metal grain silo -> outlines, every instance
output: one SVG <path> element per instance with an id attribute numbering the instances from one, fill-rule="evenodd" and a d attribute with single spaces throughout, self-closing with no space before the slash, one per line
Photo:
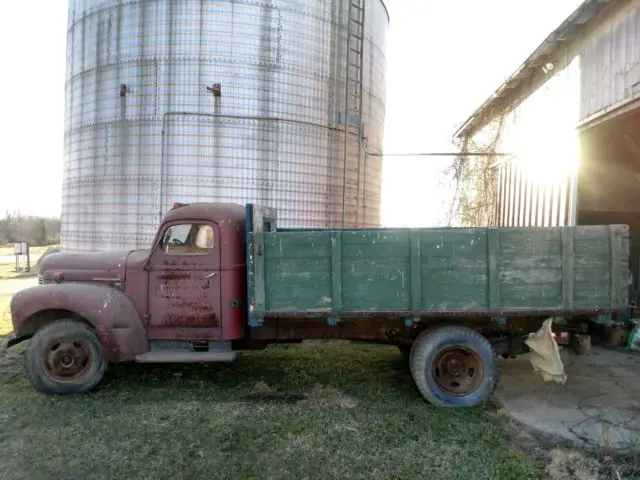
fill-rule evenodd
<path id="1" fill-rule="evenodd" d="M 282 227 L 378 226 L 380 218 L 381 159 L 363 154 L 382 150 L 385 89 L 385 39 L 389 18 L 382 0 L 69 0 L 64 177 L 62 212 L 62 247 L 70 252 L 147 247 L 160 219 L 174 201 L 254 202 L 278 208 Z"/>

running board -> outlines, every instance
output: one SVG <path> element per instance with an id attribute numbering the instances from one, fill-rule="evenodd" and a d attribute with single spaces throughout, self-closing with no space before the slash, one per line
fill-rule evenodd
<path id="1" fill-rule="evenodd" d="M 141 363 L 179 363 L 220 362 L 230 362 L 236 359 L 237 352 L 233 351 L 223 351 L 225 352 L 216 351 L 210 352 L 206 351 L 202 352 L 180 351 L 152 351 L 135 357 L 135 361 Z"/>

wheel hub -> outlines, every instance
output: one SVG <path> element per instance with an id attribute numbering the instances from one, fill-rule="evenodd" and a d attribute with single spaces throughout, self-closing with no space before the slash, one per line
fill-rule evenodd
<path id="1" fill-rule="evenodd" d="M 432 372 L 438 387 L 449 395 L 460 396 L 468 395 L 477 389 L 482 381 L 484 373 L 482 363 L 480 359 L 472 350 L 465 347 L 457 346 L 443 349 L 434 359 L 432 363 Z"/>
<path id="2" fill-rule="evenodd" d="M 60 360 L 60 363 L 63 368 L 68 368 L 72 365 L 74 361 L 73 357 L 69 354 L 65 353 Z"/>
<path id="3" fill-rule="evenodd" d="M 50 378 L 60 382 L 73 381 L 81 377 L 87 373 L 90 368 L 92 361 L 92 355 L 90 347 L 84 340 L 76 339 L 68 339 L 57 339 L 49 343 L 45 348 L 42 358 L 42 363 L 43 369 Z"/>
<path id="4" fill-rule="evenodd" d="M 447 363 L 446 368 L 447 366 L 447 371 L 452 375 L 456 377 L 459 377 L 461 373 L 461 366 L 460 362 L 456 359 L 450 359 Z"/>

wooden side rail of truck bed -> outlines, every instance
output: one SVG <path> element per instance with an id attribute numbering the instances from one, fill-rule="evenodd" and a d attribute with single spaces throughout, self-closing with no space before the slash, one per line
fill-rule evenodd
<path id="1" fill-rule="evenodd" d="M 255 324 L 268 317 L 288 318 L 299 317 L 339 320 L 345 318 L 403 317 L 411 321 L 426 317 L 490 317 L 494 318 L 592 315 L 625 310 L 628 299 L 628 266 L 629 250 L 628 227 L 619 225 L 543 228 L 410 229 L 310 230 L 265 231 L 253 224 L 248 233 L 249 306 L 251 321 Z"/>

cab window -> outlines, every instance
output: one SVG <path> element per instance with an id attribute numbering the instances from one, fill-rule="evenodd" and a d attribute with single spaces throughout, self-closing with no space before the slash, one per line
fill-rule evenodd
<path id="1" fill-rule="evenodd" d="M 209 253 L 213 250 L 215 245 L 214 230 L 210 225 L 202 224 L 180 224 L 169 227 L 165 233 L 162 243 L 162 249 L 166 255 L 205 255 Z"/>

